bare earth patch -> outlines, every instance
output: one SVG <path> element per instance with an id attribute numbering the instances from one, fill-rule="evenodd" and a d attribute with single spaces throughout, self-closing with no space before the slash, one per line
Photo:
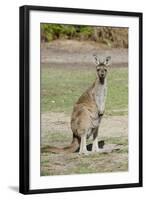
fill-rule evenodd
<path id="1" fill-rule="evenodd" d="M 81 66 L 79 67 L 88 67 L 93 65 L 94 67 L 93 58 L 93 54 L 99 54 L 97 55 L 101 57 L 104 56 L 109 56 L 109 54 L 112 58 L 112 67 L 127 67 L 128 61 L 128 49 L 124 48 L 119 48 L 121 49 L 115 48 L 106 48 L 100 44 L 98 43 L 93 42 L 69 40 L 65 40 L 61 41 L 62 40 L 58 40 L 47 43 L 41 43 L 41 63 L 46 64 L 46 66 L 53 67 L 57 66 L 62 67 L 71 67 L 75 68 L 77 64 Z"/>
<path id="2" fill-rule="evenodd" d="M 89 173 L 108 172 L 127 171 L 128 169 L 128 116 L 105 116 L 102 121 L 99 132 L 99 140 L 105 140 L 105 146 L 108 147 L 111 145 L 119 147 L 116 151 L 108 152 L 89 154 L 88 156 L 79 156 L 78 153 L 64 154 L 41 153 L 41 175 L 55 175 L 72 174 Z M 41 114 L 41 146 L 49 145 L 56 146 L 60 146 L 58 147 L 69 145 L 72 139 L 72 133 L 70 127 L 70 117 L 64 113 L 56 113 L 50 112 Z"/>

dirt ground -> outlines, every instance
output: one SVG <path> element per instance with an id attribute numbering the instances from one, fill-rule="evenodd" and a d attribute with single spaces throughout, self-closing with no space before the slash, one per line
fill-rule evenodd
<path id="1" fill-rule="evenodd" d="M 63 64 L 63 67 L 72 67 L 70 66 L 76 67 L 81 66 L 79 67 L 86 66 L 94 66 L 93 59 L 93 55 L 96 54 L 100 57 L 111 56 L 112 60 L 112 67 L 127 67 L 128 59 L 128 49 L 118 49 L 116 48 L 108 49 L 101 45 L 93 42 L 87 42 L 83 41 L 83 42 L 69 40 L 67 41 L 54 41 L 50 43 L 42 43 L 41 46 L 41 63 L 46 63 L 47 67 L 59 65 L 61 67 Z"/>
<path id="2" fill-rule="evenodd" d="M 50 112 L 46 113 L 43 113 L 41 116 L 41 124 L 42 130 L 47 130 L 45 131 L 44 132 L 43 137 L 45 137 L 51 132 L 63 133 L 70 136 L 70 138 L 72 138 L 72 134 L 70 126 L 70 116 L 64 113 L 59 113 Z M 100 128 L 100 132 L 103 134 L 100 136 L 104 137 L 118 137 L 127 136 L 128 128 L 128 123 L 127 116 L 105 116 L 102 120 L 102 121 Z M 42 144 L 46 142 L 42 140 Z M 100 133 L 98 134 L 100 135 Z"/>
<path id="3" fill-rule="evenodd" d="M 41 175 L 56 175 L 69 174 L 88 173 L 105 172 L 124 171 L 128 170 L 128 123 L 127 116 L 105 116 L 102 121 L 99 132 L 99 140 L 105 140 L 105 147 L 112 148 L 116 147 L 115 151 L 109 152 L 90 154 L 88 156 L 82 155 L 79 156 L 78 153 L 62 154 L 43 153 L 41 156 Z M 41 134 L 42 132 L 41 138 L 41 142 L 44 146 L 49 144 L 53 146 L 63 147 L 69 145 L 72 139 L 72 134 L 70 126 L 70 116 L 63 113 L 53 113 L 43 113 L 41 116 L 41 128 L 42 126 Z M 89 144 L 91 141 L 89 139 Z"/>

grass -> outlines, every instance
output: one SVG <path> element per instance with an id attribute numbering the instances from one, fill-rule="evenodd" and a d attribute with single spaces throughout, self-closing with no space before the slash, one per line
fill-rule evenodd
<path id="1" fill-rule="evenodd" d="M 94 69 L 89 70 L 85 68 L 81 69 L 73 68 L 47 68 L 42 65 L 41 72 L 41 112 L 60 112 L 71 113 L 74 104 L 83 92 L 92 84 L 95 79 Z M 111 68 L 108 77 L 108 93 L 106 103 L 106 115 L 123 115 L 127 114 L 128 110 L 128 68 Z"/>

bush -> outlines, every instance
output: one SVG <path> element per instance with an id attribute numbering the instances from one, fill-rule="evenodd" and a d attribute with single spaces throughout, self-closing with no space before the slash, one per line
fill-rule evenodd
<path id="1" fill-rule="evenodd" d="M 86 40 L 95 41 L 97 42 L 106 44 L 109 47 L 121 47 L 128 48 L 128 29 L 126 28 L 103 27 L 98 27 L 79 25 L 72 25 L 54 24 L 41 24 L 41 41 L 48 42 L 58 39 L 67 39 Z"/>

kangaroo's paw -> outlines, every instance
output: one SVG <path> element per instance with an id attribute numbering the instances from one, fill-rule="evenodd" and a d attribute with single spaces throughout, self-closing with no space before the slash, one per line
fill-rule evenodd
<path id="1" fill-rule="evenodd" d="M 93 153 L 102 153 L 103 151 L 103 149 L 98 148 L 100 147 L 94 147 L 93 145 L 92 152 Z"/>
<path id="2" fill-rule="evenodd" d="M 89 155 L 90 152 L 87 150 L 83 150 L 79 152 L 79 155 Z"/>

